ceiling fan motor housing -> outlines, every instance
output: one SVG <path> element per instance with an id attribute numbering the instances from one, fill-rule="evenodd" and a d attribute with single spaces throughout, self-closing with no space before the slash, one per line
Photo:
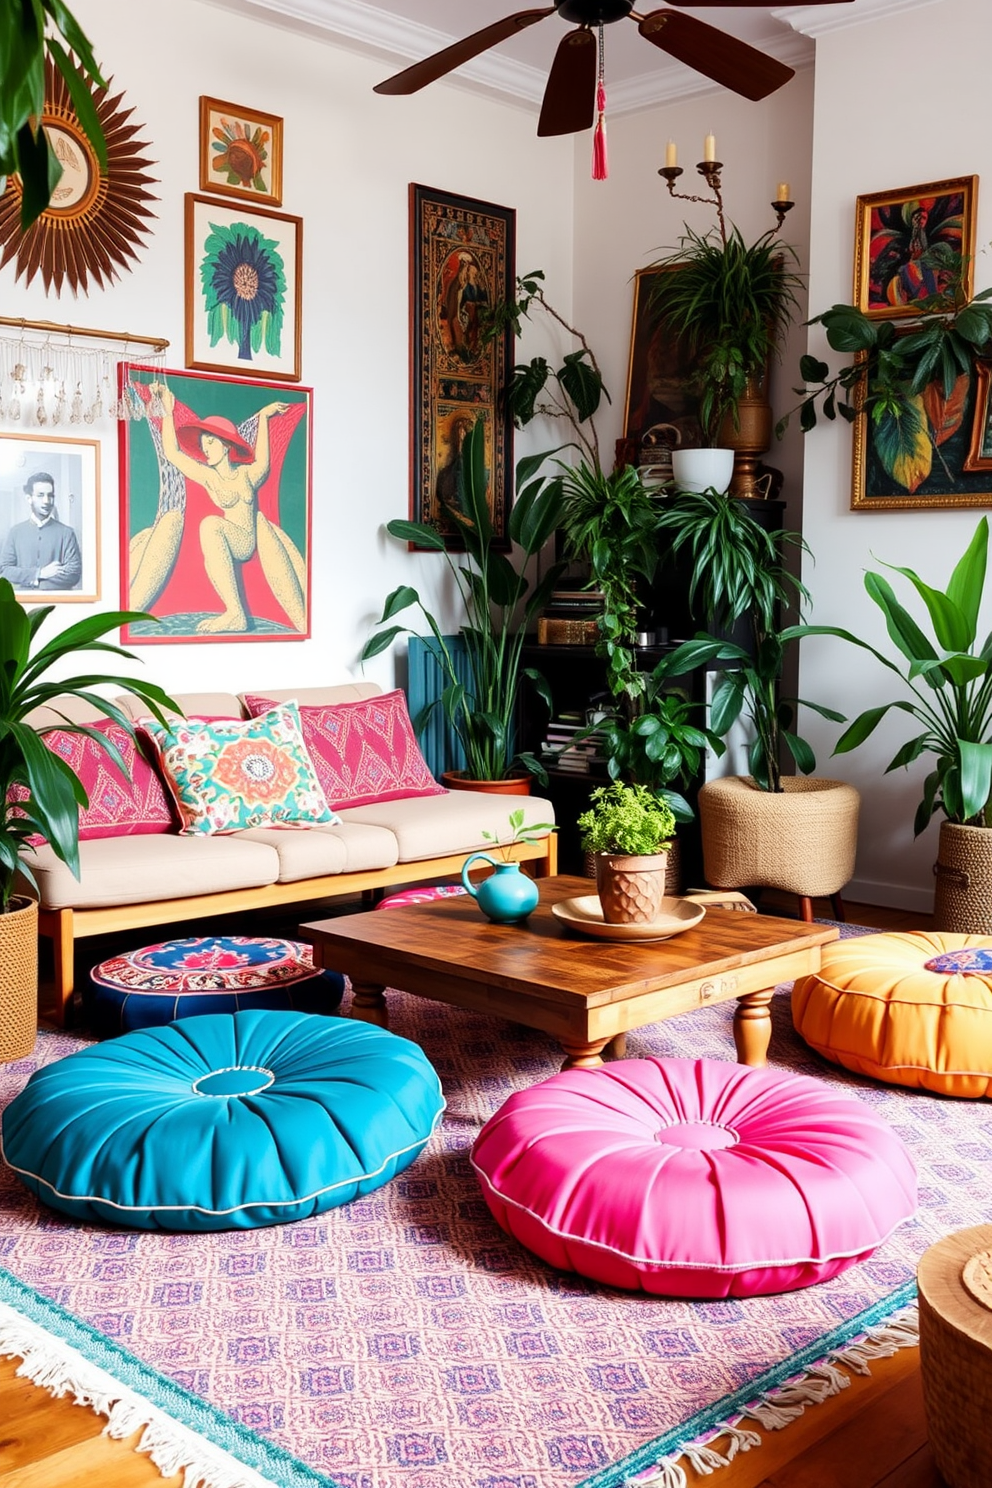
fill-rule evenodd
<path id="1" fill-rule="evenodd" d="M 557 5 L 558 12 L 565 20 L 579 25 L 592 26 L 612 23 L 628 17 L 633 8 L 634 0 L 561 0 Z"/>

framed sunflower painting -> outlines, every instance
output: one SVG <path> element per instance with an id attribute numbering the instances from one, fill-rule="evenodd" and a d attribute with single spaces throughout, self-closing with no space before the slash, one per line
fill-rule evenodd
<path id="1" fill-rule="evenodd" d="M 186 195 L 185 243 L 186 366 L 204 371 L 235 372 L 243 376 L 299 381 L 301 373 L 302 218 L 251 207 L 242 207 L 190 193 Z"/>
<path id="2" fill-rule="evenodd" d="M 200 190 L 255 201 L 261 205 L 280 206 L 282 199 L 283 120 L 270 114 L 201 95 L 200 100 Z"/>

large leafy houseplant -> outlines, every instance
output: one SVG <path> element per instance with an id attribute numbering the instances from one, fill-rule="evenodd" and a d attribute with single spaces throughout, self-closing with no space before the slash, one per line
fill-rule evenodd
<path id="1" fill-rule="evenodd" d="M 17 174 L 22 187 L 21 226 L 25 232 L 48 206 L 63 170 L 41 125 L 45 99 L 45 61 L 48 56 L 63 78 L 81 126 L 103 170 L 107 167 L 106 143 L 89 85 L 106 86 L 87 38 L 68 7 L 59 0 L 0 0 L 0 194 L 5 188 L 7 175 Z"/>
<path id="2" fill-rule="evenodd" d="M 110 612 L 93 615 L 67 628 L 42 645 L 38 633 L 55 606 L 27 609 L 17 601 L 10 581 L 0 578 L 0 914 L 9 911 L 18 873 L 33 884 L 29 852 L 23 852 L 28 839 L 39 832 L 74 874 L 79 876 L 78 809 L 88 804 L 84 788 L 72 769 L 53 751 L 47 748 L 40 733 L 24 720 L 34 710 L 67 695 L 88 703 L 133 735 L 134 723 L 114 704 L 91 689 L 106 685 L 122 688 L 140 697 L 156 717 L 175 705 L 160 687 L 142 680 L 95 672 L 64 677 L 63 665 L 81 652 L 98 652 L 131 659 L 131 653 L 101 638 L 118 626 L 149 617 L 133 612 Z M 65 720 L 53 726 L 89 736 L 123 771 L 124 763 L 113 740 L 88 726 Z"/>
<path id="3" fill-rule="evenodd" d="M 714 734 L 723 739 L 743 714 L 752 726 L 748 766 L 757 785 L 764 791 L 782 792 L 782 754 L 786 749 L 802 774 L 812 773 L 816 764 L 813 749 L 795 730 L 795 718 L 800 704 L 833 721 L 844 721 L 838 712 L 804 699 L 782 697 L 781 683 L 786 647 L 803 633 L 802 627 L 780 625 L 780 614 L 789 603 L 808 601 L 808 591 L 784 564 L 784 549 L 790 545 L 806 549 L 802 539 L 794 532 L 765 530 L 746 509 L 746 505 L 709 493 L 682 493 L 666 505 L 659 518 L 659 530 L 670 533 L 673 554 L 685 548 L 691 561 L 690 604 L 710 622 L 723 628 L 723 635 L 701 632 L 665 657 L 656 670 L 660 682 L 675 678 L 701 667 L 716 667 L 722 672 L 711 701 L 709 725 Z M 744 636 L 735 640 L 731 630 L 743 622 Z"/>
<path id="4" fill-rule="evenodd" d="M 925 780 L 922 798 L 915 813 L 914 832 L 918 836 L 938 810 L 953 824 L 992 827 L 992 634 L 978 644 L 978 620 L 983 598 L 988 558 L 989 523 L 984 516 L 943 590 L 931 586 L 910 568 L 883 565 L 908 580 L 924 605 L 933 631 L 932 640 L 900 602 L 888 580 L 881 573 L 867 571 L 864 582 L 868 595 L 879 608 L 899 659 L 891 660 L 866 641 L 843 628 L 831 626 L 796 626 L 796 636 L 832 635 L 869 652 L 888 671 L 897 676 L 908 695 L 864 710 L 850 725 L 836 744 L 834 753 L 847 753 L 866 740 L 892 708 L 911 716 L 922 729 L 901 746 L 887 767 L 886 774 L 929 754 L 937 763 Z"/>
<path id="5" fill-rule="evenodd" d="M 751 385 L 764 379 L 783 332 L 798 309 L 802 280 L 786 263 L 797 258 L 793 249 L 779 240 L 772 229 L 749 245 L 735 225 L 726 230 L 722 227 L 700 235 L 687 225 L 676 249 L 649 267 L 674 271 L 655 275 L 649 301 L 652 313 L 664 319 L 672 335 L 683 339 L 695 369 L 694 383 L 699 396 L 700 419 L 707 443 L 717 445 L 728 420 L 738 427 L 738 405 Z"/>
<path id="6" fill-rule="evenodd" d="M 529 676 L 546 702 L 551 703 L 545 681 L 536 670 L 521 667 L 527 624 L 542 610 L 563 569 L 555 563 L 532 588 L 525 569 L 551 538 L 561 519 L 561 479 L 538 474 L 545 454 L 522 458 L 516 469 L 516 496 L 508 526 L 516 563 L 493 546 L 494 530 L 486 498 L 485 433 L 483 422 L 477 421 L 464 440 L 460 504 L 447 507 L 464 543 L 468 563 L 455 562 L 440 535 L 429 525 L 403 520 L 389 521 L 386 529 L 393 538 L 444 554 L 466 614 L 460 629 L 471 679 L 466 685 L 437 619 L 427 610 L 415 588 L 401 584 L 387 597 L 378 625 L 383 626 L 410 607 L 418 609 L 433 638 L 434 653 L 446 680 L 443 690 L 413 722 L 419 732 L 433 710 L 439 706 L 464 749 L 468 777 L 478 780 L 503 780 L 516 759 L 540 777 L 546 773 L 535 756 L 515 752 L 515 717 L 521 676 Z M 370 636 L 361 657 L 369 659 L 387 649 L 401 635 L 416 634 L 408 625 L 390 625 Z"/>
<path id="7" fill-rule="evenodd" d="M 799 370 L 806 386 L 795 390 L 803 396 L 797 408 L 804 433 L 816 428 L 819 412 L 830 421 L 839 415 L 850 423 L 861 413 L 872 422 L 873 448 L 887 475 L 907 492 L 914 493 L 929 478 L 935 461 L 943 460 L 942 448 L 963 426 L 976 355 L 987 355 L 992 347 L 992 288 L 966 300 L 959 256 L 953 256 L 953 266 L 945 261 L 937 292 L 917 301 L 912 321 L 871 318 L 852 304 L 836 304 L 808 323 L 823 326 L 830 349 L 853 358 L 833 374 L 827 363 L 809 354 L 802 357 Z M 777 426 L 780 433 L 790 420 L 788 414 Z"/>

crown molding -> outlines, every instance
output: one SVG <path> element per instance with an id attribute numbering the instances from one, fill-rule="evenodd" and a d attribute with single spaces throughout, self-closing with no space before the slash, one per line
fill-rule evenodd
<path id="1" fill-rule="evenodd" d="M 790 26 L 802 35 L 813 38 L 830 32 L 852 28 L 900 13 L 939 3 L 939 0 L 855 0 L 854 4 L 844 3 L 815 6 L 803 5 L 778 8 L 771 12 L 774 18 Z"/>
<path id="2" fill-rule="evenodd" d="M 332 44 L 344 44 L 369 55 L 407 62 L 423 59 L 453 42 L 454 36 L 359 0 L 203 0 L 215 7 L 255 16 L 269 24 L 315 36 Z M 540 108 L 548 72 L 491 50 L 472 60 L 446 80 L 450 85 L 500 98 L 504 102 L 535 110 Z M 636 112 L 672 101 L 721 92 L 720 86 L 680 63 L 665 60 L 644 73 L 609 85 L 609 108 L 612 115 Z M 798 69 L 812 64 L 813 46 L 795 25 L 791 34 L 784 30 L 753 43 L 784 64 Z M 881 0 L 896 6 L 912 4 L 914 0 Z M 872 0 L 856 0 L 860 6 Z M 934 0 L 915 0 L 917 4 Z"/>

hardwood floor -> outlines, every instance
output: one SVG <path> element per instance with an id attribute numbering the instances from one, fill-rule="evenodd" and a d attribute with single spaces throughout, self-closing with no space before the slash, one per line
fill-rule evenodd
<path id="1" fill-rule="evenodd" d="M 782 1432 L 762 1432 L 762 1447 L 740 1454 L 731 1465 L 705 1480 L 713 1488 L 941 1488 L 944 1482 L 934 1466 L 926 1440 L 917 1349 L 903 1349 L 891 1359 L 874 1363 L 869 1377 L 852 1376 L 850 1387 L 820 1406 L 812 1407 Z M 104 1488 L 180 1488 L 181 1475 L 164 1480 L 148 1460 L 135 1451 L 136 1441 L 115 1443 L 102 1436 L 103 1419 L 67 1400 L 53 1400 L 46 1392 L 16 1376 L 16 1361 L 0 1359 L 0 1488 L 76 1488 L 85 1483 Z M 884 929 L 929 929 L 929 917 L 852 903 L 846 906 L 847 920 Z M 794 906 L 785 897 L 768 894 L 763 908 L 772 912 L 794 913 Z M 830 906 L 817 903 L 815 913 L 829 917 Z M 688 1468 L 690 1485 L 705 1481 Z"/>

